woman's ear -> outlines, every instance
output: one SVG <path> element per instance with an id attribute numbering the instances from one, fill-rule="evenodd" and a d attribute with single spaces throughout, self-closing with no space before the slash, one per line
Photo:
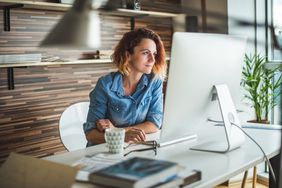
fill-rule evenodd
<path id="1" fill-rule="evenodd" d="M 126 52 L 126 57 L 127 61 L 131 61 L 131 55 L 127 50 Z"/>

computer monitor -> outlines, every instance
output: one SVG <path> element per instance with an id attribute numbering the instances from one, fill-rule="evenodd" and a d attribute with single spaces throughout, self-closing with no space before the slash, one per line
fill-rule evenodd
<path id="1" fill-rule="evenodd" d="M 242 37 L 219 34 L 189 33 L 181 32 L 176 32 L 173 36 L 171 55 L 165 101 L 164 116 L 160 140 L 172 140 L 191 134 L 197 134 L 199 143 L 198 148 L 193 148 L 207 151 L 226 152 L 240 146 L 244 140 L 244 135 L 239 129 L 230 123 L 230 119 L 240 126 L 240 124 L 232 99 L 237 103 L 240 101 L 240 83 L 246 44 L 246 38 Z M 212 100 L 215 95 L 214 85 L 218 85 L 222 99 L 220 107 L 218 100 Z M 223 117 L 228 118 L 225 122 L 225 126 L 214 126 L 216 123 L 207 120 L 223 121 Z M 229 97 L 226 85 L 229 89 L 231 95 Z"/>

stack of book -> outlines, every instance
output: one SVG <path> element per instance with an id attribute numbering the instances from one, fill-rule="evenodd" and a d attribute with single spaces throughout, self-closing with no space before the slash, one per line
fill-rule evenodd
<path id="1" fill-rule="evenodd" d="M 163 188 L 170 187 L 179 187 L 185 183 L 185 179 L 177 174 L 184 168 L 177 164 L 177 163 L 161 160 L 152 159 L 148 158 L 136 157 L 129 159 L 105 168 L 90 174 L 90 180 L 93 184 L 101 186 L 110 187 L 132 188 L 155 187 Z M 193 180 L 200 180 L 200 174 L 195 171 L 188 176 L 194 176 Z"/>

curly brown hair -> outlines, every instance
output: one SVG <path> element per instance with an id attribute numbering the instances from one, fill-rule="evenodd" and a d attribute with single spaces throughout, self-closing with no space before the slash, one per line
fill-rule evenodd
<path id="1" fill-rule="evenodd" d="M 153 73 L 163 79 L 166 77 L 166 72 L 167 66 L 165 58 L 166 55 L 163 43 L 161 40 L 160 36 L 153 31 L 145 28 L 141 28 L 130 31 L 124 34 L 122 38 L 119 42 L 115 48 L 114 52 L 112 55 L 113 63 L 116 64 L 118 69 L 122 74 L 127 75 L 131 72 L 128 66 L 128 61 L 127 57 L 126 52 L 133 54 L 134 52 L 134 48 L 139 45 L 139 44 L 142 40 L 143 39 L 150 39 L 154 41 L 156 45 L 157 51 L 157 53 L 155 59 L 155 63 L 152 70 Z"/>

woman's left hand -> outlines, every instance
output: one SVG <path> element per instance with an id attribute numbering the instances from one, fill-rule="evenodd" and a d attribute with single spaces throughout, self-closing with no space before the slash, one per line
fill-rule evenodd
<path id="1" fill-rule="evenodd" d="M 146 134 L 142 129 L 134 128 L 130 128 L 130 129 L 126 131 L 125 136 L 125 142 L 134 143 L 142 142 L 146 140 Z"/>
<path id="2" fill-rule="evenodd" d="M 114 126 L 110 120 L 108 119 L 100 119 L 96 121 L 96 125 L 98 130 L 101 132 L 105 132 L 105 129 L 110 128 L 114 128 Z"/>

